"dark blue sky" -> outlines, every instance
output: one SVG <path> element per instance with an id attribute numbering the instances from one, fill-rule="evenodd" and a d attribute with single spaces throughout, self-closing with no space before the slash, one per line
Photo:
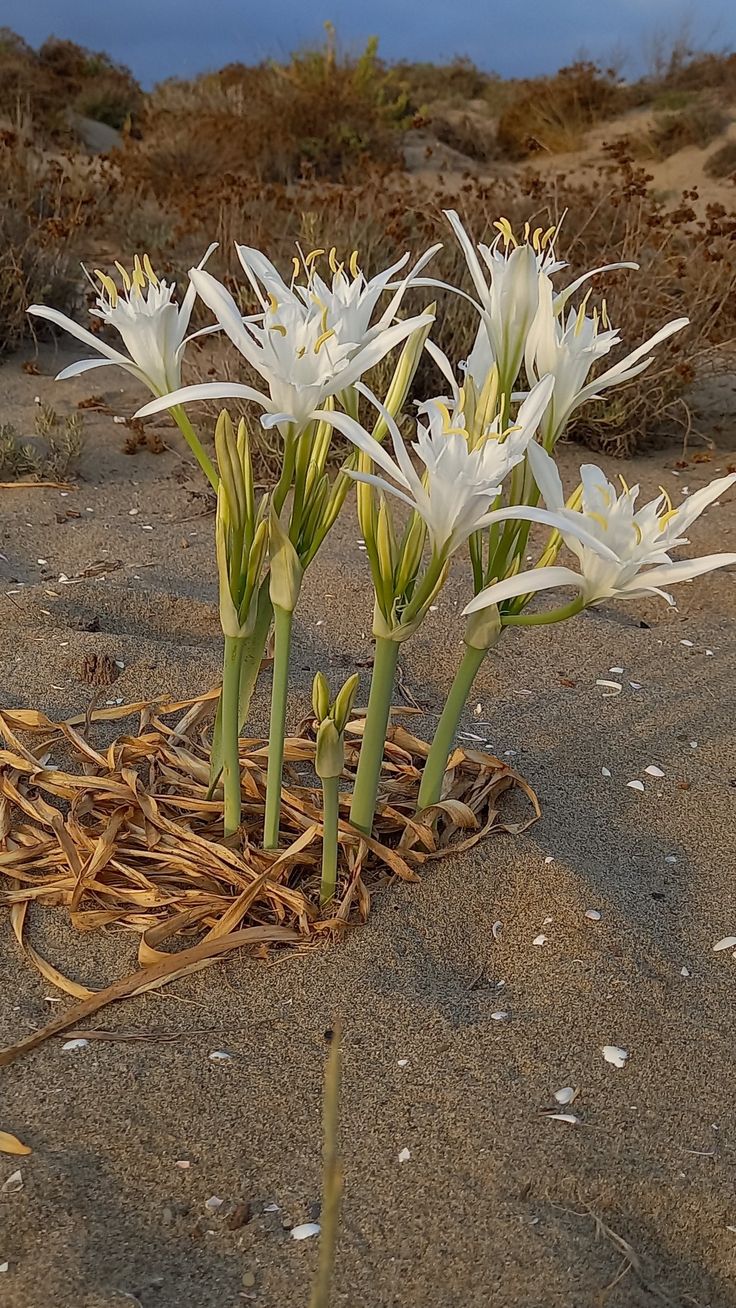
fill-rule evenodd
<path id="1" fill-rule="evenodd" d="M 690 30 L 696 42 L 717 48 L 736 47 L 736 6 L 732 0 L 701 0 L 697 7 L 675 0 L 509 0 L 1 0 L 0 19 L 36 46 L 51 34 L 71 39 L 94 49 L 104 49 L 129 66 L 145 84 L 169 75 L 188 75 L 235 60 L 254 62 L 268 56 L 282 57 L 298 46 L 321 39 L 323 21 L 333 19 L 343 44 L 355 48 L 369 35 L 378 34 L 383 57 L 443 61 L 461 53 L 469 56 L 482 67 L 510 76 L 553 71 L 582 52 L 605 59 L 615 51 L 629 53 L 628 73 L 640 72 L 652 36 L 664 32 L 677 33 L 688 14 L 697 13 Z"/>

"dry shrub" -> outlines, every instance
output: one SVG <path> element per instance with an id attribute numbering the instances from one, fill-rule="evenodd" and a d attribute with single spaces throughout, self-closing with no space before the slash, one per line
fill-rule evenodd
<path id="1" fill-rule="evenodd" d="M 650 130 L 631 145 L 638 157 L 662 160 L 689 146 L 696 146 L 702 149 L 725 130 L 729 120 L 725 113 L 713 103 L 699 99 L 689 103 L 677 112 L 658 113 Z"/>
<path id="2" fill-rule="evenodd" d="M 736 178 L 736 139 L 731 139 L 709 155 L 704 164 L 704 170 L 708 176 L 718 178 Z"/>
<path id="3" fill-rule="evenodd" d="M 127 176 L 147 181 L 162 195 L 180 187 L 183 176 L 191 182 L 218 181 L 226 171 L 264 181 L 288 182 L 303 176 L 345 179 L 357 174 L 367 160 L 398 164 L 398 129 L 409 121 L 406 97 L 392 87 L 377 54 L 377 42 L 370 41 L 358 59 L 338 54 L 332 32 L 323 48 L 294 55 L 286 66 L 270 63 L 252 67 L 237 63 L 189 82 L 173 79 L 158 86 L 149 98 L 141 125 L 142 141 L 128 141 L 121 162 Z"/>
<path id="4" fill-rule="evenodd" d="M 539 150 L 554 153 L 570 151 L 578 147 L 586 130 L 595 123 L 621 112 L 630 102 L 629 93 L 620 84 L 613 70 L 602 70 L 592 63 L 578 62 L 552 76 L 519 82 L 515 93 L 500 115 L 497 135 L 499 152 L 511 159 L 522 159 Z"/>
<path id="5" fill-rule="evenodd" d="M 650 189 L 648 175 L 629 158 L 620 144 L 609 148 L 609 161 L 589 183 L 560 178 L 550 202 L 549 181 L 530 171 L 524 178 L 490 182 L 473 179 L 450 191 L 396 174 L 381 174 L 357 187 L 304 183 L 294 187 L 240 185 L 232 189 L 227 204 L 207 215 L 204 194 L 193 205 L 205 224 L 200 232 L 190 231 L 189 261 L 218 221 L 217 233 L 222 243 L 218 272 L 239 297 L 244 313 L 257 309 L 231 254 L 233 239 L 260 246 L 286 271 L 297 239 L 305 248 L 335 244 L 341 253 L 359 250 L 360 264 L 369 274 L 409 249 L 415 254 L 437 239 L 445 243 L 432 268 L 439 277 L 469 287 L 464 262 L 441 213 L 443 207 L 457 207 L 477 240 L 494 238 L 493 223 L 504 212 L 518 232 L 526 221 L 546 226 L 567 211 L 558 242 L 559 253 L 570 261 L 570 276 L 600 264 L 621 260 L 638 260 L 640 272 L 622 271 L 596 279 L 595 298 L 606 297 L 612 322 L 620 329 L 624 348 L 632 348 L 672 318 L 688 314 L 692 325 L 656 351 L 654 361 L 640 379 L 612 393 L 605 403 L 585 407 L 570 434 L 590 447 L 624 455 L 655 441 L 677 424 L 688 429 L 691 419 L 685 398 L 697 368 L 734 334 L 736 271 L 736 215 L 710 205 L 704 222 L 696 217 L 690 192 L 676 209 L 667 211 Z M 417 310 L 436 296 L 440 303 L 434 338 L 454 361 L 466 357 L 477 326 L 476 314 L 462 298 L 440 291 L 418 290 L 405 300 L 406 312 Z M 222 373 L 222 357 L 213 357 L 210 343 L 190 355 L 190 366 L 199 378 Z M 416 380 L 420 398 L 437 392 L 443 383 L 427 357 Z M 233 350 L 224 355 L 234 376 L 246 377 L 243 363 Z M 390 364 L 383 364 L 373 380 L 378 390 L 385 384 Z"/>
<path id="6" fill-rule="evenodd" d="M 0 131 L 0 190 L 5 198 L 0 211 L 0 353 L 16 346 L 33 331 L 26 311 L 29 304 L 41 300 L 69 312 L 77 298 L 80 274 L 78 261 L 82 249 L 89 253 L 89 229 L 97 227 L 110 210 L 116 181 L 105 165 L 98 162 L 80 165 L 71 159 L 48 157 L 29 146 L 21 132 Z"/>
<path id="7" fill-rule="evenodd" d="M 13 121 L 20 115 L 32 120 L 40 139 L 54 141 L 70 139 L 70 111 L 104 122 L 115 128 L 121 128 L 141 109 L 143 97 L 140 87 L 128 69 L 118 64 L 105 53 L 94 53 L 70 41 L 49 39 L 36 51 L 8 28 L 0 30 L 0 115 Z"/>

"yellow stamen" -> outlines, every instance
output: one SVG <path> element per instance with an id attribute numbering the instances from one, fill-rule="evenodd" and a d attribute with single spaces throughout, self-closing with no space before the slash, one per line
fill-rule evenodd
<path id="1" fill-rule="evenodd" d="M 513 233 L 509 220 L 502 217 L 493 224 L 496 229 L 500 232 L 506 247 L 516 248 L 518 243 Z"/>
<path id="2" fill-rule="evenodd" d="M 525 242 L 529 242 L 530 234 L 530 224 L 527 220 L 524 225 L 524 229 L 523 233 Z"/>
<path id="3" fill-rule="evenodd" d="M 112 278 L 96 268 L 95 275 L 101 284 L 103 289 L 107 295 L 112 307 L 116 307 L 118 300 L 118 291 Z"/>
<path id="4" fill-rule="evenodd" d="M 271 291 L 268 296 L 269 309 L 273 312 L 277 311 L 279 306 L 278 302 Z"/>
<path id="5" fill-rule="evenodd" d="M 269 330 L 276 332 L 285 337 L 287 336 L 287 331 L 285 327 L 281 324 L 270 324 Z"/>
<path id="6" fill-rule="evenodd" d="M 670 513 L 673 511 L 673 507 L 670 495 L 669 494 L 664 487 L 660 485 L 658 488 L 663 496 L 665 502 Z"/>
<path id="7" fill-rule="evenodd" d="M 443 431 L 447 432 L 452 426 L 452 418 L 446 405 L 441 400 L 435 400 L 434 405 L 435 408 L 439 413 L 442 419 Z"/>
<path id="8" fill-rule="evenodd" d="M 360 272 L 358 264 L 358 252 L 356 248 L 351 254 L 349 264 L 350 271 L 353 278 L 357 278 Z"/>
<path id="9" fill-rule="evenodd" d="M 305 258 L 304 263 L 307 270 L 311 270 L 313 264 L 325 253 L 324 249 L 314 249 Z"/>
<path id="10" fill-rule="evenodd" d="M 542 249 L 546 249 L 556 233 L 557 229 L 556 225 L 552 225 L 544 232 L 541 238 L 541 245 Z"/>
<path id="11" fill-rule="evenodd" d="M 545 230 L 541 227 L 536 228 L 532 237 L 532 244 L 534 249 L 538 252 L 542 249 L 540 243 Z"/>
<path id="12" fill-rule="evenodd" d="M 128 272 L 120 262 L 116 260 L 115 265 L 119 272 L 124 286 L 125 290 L 129 292 L 131 288 L 131 281 Z"/>
<path id="13" fill-rule="evenodd" d="M 659 524 L 661 531 L 665 528 L 671 520 L 677 516 L 677 509 L 672 508 L 659 518 Z"/>
<path id="14" fill-rule="evenodd" d="M 590 518 L 599 524 L 604 530 L 608 531 L 608 523 L 601 513 L 600 514 L 594 511 L 589 511 L 584 515 Z"/>
<path id="15" fill-rule="evenodd" d="M 328 261 L 330 269 L 333 274 L 336 274 L 337 270 L 336 248 L 334 245 L 329 252 Z"/>
<path id="16" fill-rule="evenodd" d="M 605 298 L 603 298 L 601 306 L 601 320 L 605 329 L 609 330 L 611 325 L 607 309 L 607 303 Z"/>
<path id="17" fill-rule="evenodd" d="M 158 279 L 152 267 L 149 255 L 146 253 L 143 258 L 143 267 L 149 281 L 154 287 L 158 287 L 159 283 Z"/>
<path id="18" fill-rule="evenodd" d="M 293 256 L 292 261 L 293 274 L 293 278 L 297 278 L 299 275 L 301 270 L 301 266 L 299 260 L 296 256 Z"/>
<path id="19" fill-rule="evenodd" d="M 622 474 L 618 474 L 618 478 L 625 494 L 630 494 L 630 489 L 627 483 Z"/>
<path id="20" fill-rule="evenodd" d="M 335 335 L 334 329 L 328 329 L 319 336 L 314 346 L 314 353 L 318 354 L 321 347 L 326 341 Z"/>
<path id="21" fill-rule="evenodd" d="M 637 523 L 633 522 L 633 526 L 636 537 L 637 544 L 641 544 L 643 537 L 642 531 Z"/>

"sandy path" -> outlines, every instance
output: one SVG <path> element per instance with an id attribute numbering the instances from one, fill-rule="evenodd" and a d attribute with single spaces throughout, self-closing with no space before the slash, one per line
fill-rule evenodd
<path id="1" fill-rule="evenodd" d="M 11 1308 L 113 1308 L 135 1301 L 147 1308 L 230 1308 L 249 1300 L 273 1308 L 306 1305 L 317 1242 L 290 1240 L 287 1225 L 309 1219 L 319 1198 L 320 1094 L 326 1030 L 338 1011 L 345 1022 L 342 1136 L 346 1194 L 334 1303 L 476 1308 L 637 1308 L 658 1303 L 717 1308 L 736 1303 L 734 961 L 711 945 L 736 929 L 734 877 L 735 575 L 717 574 L 679 590 L 679 611 L 641 602 L 530 635 L 514 634 L 482 673 L 466 727 L 512 757 L 543 797 L 544 818 L 521 839 L 494 838 L 470 856 L 434 866 L 420 887 L 397 886 L 377 899 L 369 923 L 339 947 L 267 966 L 236 958 L 163 992 L 106 1011 L 96 1025 L 154 1036 L 135 1043 L 96 1042 L 72 1055 L 54 1042 L 0 1074 L 0 1126 L 27 1139 L 35 1151 L 20 1163 L 25 1188 L 0 1197 L 0 1302 Z M 171 453 L 125 457 L 118 426 L 94 417 L 76 492 L 0 492 L 1 704 L 37 705 L 53 713 L 83 707 L 91 693 L 77 675 L 85 654 L 106 652 L 127 666 L 103 699 L 192 692 L 216 679 L 219 653 L 209 517 L 173 434 Z M 316 667 L 349 669 L 370 655 L 367 577 L 354 523 L 346 516 L 311 572 L 299 614 L 291 722 L 298 720 Z M 436 711 L 455 666 L 459 577 L 402 659 L 408 684 Z M 134 958 L 130 940 L 118 933 L 73 938 L 60 915 L 36 916 L 33 937 L 80 978 L 95 985 L 122 973 Z M 0 935 L 0 1031 L 5 1045 L 49 1018 L 48 987 L 23 962 L 6 926 Z M 83 379 L 62 388 L 4 365 L 5 416 L 27 422 L 36 393 L 61 408 L 93 390 Z M 733 455 L 674 472 L 674 451 L 626 466 L 647 490 L 700 486 Z M 732 495 L 697 532 L 698 549 L 735 548 L 736 497 Z M 580 1086 L 578 1129 L 538 1116 L 557 1087 Z M 592 1213 L 632 1245 L 642 1262 L 605 1295 L 623 1263 Z M 121 565 L 72 587 L 57 583 L 100 561 Z M 631 1052 L 622 1072 L 605 1063 L 600 1047 L 611 1042 Z M 128 412 L 112 372 L 93 387 Z M 227 1217 L 240 1200 L 251 1206 L 246 1225 L 230 1230 Z M 621 681 L 621 696 L 604 699 L 598 677 Z M 19 1161 L 0 1156 L 0 1188 Z M 217 1214 L 204 1207 L 211 1195 L 227 1201 Z M 653 762 L 666 773 L 659 781 L 642 773 Z M 638 776 L 647 783 L 643 795 L 625 785 Z M 221 1048 L 234 1055 L 227 1063 L 207 1058 Z M 71 504 L 83 516 L 57 523 Z M 255 716 L 263 721 L 265 686 Z"/>

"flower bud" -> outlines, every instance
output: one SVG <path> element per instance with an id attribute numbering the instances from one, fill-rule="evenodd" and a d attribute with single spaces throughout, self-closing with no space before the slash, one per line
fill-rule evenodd
<path id="1" fill-rule="evenodd" d="M 486 650 L 492 648 L 497 642 L 502 632 L 502 628 L 497 604 L 468 615 L 464 637 L 464 643 L 469 647 L 480 650 Z"/>
<path id="2" fill-rule="evenodd" d="M 331 710 L 331 715 L 340 734 L 344 732 L 346 724 L 351 714 L 360 678 L 359 674 L 355 672 L 345 683 L 337 695 Z"/>
<path id="3" fill-rule="evenodd" d="M 321 671 L 318 671 L 314 677 L 312 693 L 312 702 L 314 714 L 319 724 L 328 716 L 330 707 L 329 692 L 329 688 L 326 679 Z"/>
<path id="4" fill-rule="evenodd" d="M 322 780 L 341 776 L 344 764 L 344 749 L 343 738 L 332 719 L 328 717 L 320 725 L 317 732 L 315 760 L 315 770 Z"/>
<path id="5" fill-rule="evenodd" d="M 276 513 L 272 507 L 269 522 L 270 556 L 270 596 L 274 606 L 292 613 L 297 603 L 301 585 L 303 570 L 298 556 Z"/>

